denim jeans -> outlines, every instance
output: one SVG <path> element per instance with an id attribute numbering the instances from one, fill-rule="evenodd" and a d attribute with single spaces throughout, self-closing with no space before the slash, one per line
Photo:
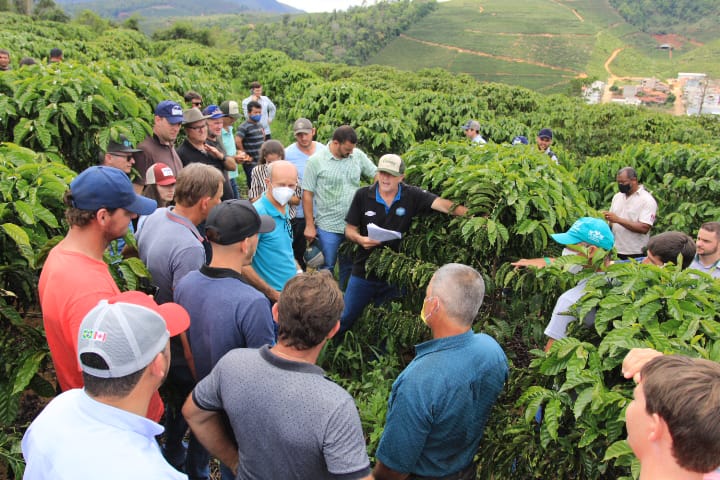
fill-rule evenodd
<path id="1" fill-rule="evenodd" d="M 232 188 L 233 194 L 233 198 L 235 199 L 239 199 L 240 197 L 239 191 L 237 183 L 236 178 L 231 178 L 229 181 Z"/>
<path id="2" fill-rule="evenodd" d="M 355 275 L 351 275 L 344 296 L 345 306 L 340 320 L 341 326 L 338 334 L 341 335 L 351 328 L 354 323 L 360 316 L 367 305 L 372 301 L 376 307 L 390 300 L 399 296 L 399 290 L 383 281 L 372 281 Z"/>
<path id="3" fill-rule="evenodd" d="M 170 464 L 177 469 L 185 472 L 190 480 L 210 480 L 209 462 L 210 458 L 209 454 L 191 432 L 186 446 L 183 439 L 188 429 L 188 425 L 181 413 L 182 400 L 176 405 L 167 405 L 165 416 L 165 444 L 163 448 L 163 455 Z M 184 399 L 191 392 L 195 382 L 190 371 L 187 366 L 176 365 L 171 368 L 168 374 L 167 384 L 174 390 L 173 398 Z"/>
<path id="4" fill-rule="evenodd" d="M 340 255 L 338 259 L 338 250 L 341 244 L 345 239 L 345 235 L 341 233 L 336 233 L 330 232 L 317 228 L 317 237 L 320 243 L 320 248 L 323 254 L 325 263 L 320 269 L 328 269 L 333 273 L 336 261 L 339 261 L 339 283 L 341 290 L 345 287 L 352 271 L 352 258 L 346 255 Z"/>

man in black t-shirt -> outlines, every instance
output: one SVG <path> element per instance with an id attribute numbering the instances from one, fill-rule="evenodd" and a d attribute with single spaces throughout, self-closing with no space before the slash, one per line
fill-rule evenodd
<path id="1" fill-rule="evenodd" d="M 345 292 L 345 305 L 341 320 L 341 333 L 347 331 L 361 314 L 367 304 L 374 300 L 376 306 L 397 295 L 397 289 L 375 276 L 365 272 L 365 264 L 373 249 L 384 245 L 398 251 L 401 239 L 382 242 L 368 235 L 368 225 L 373 224 L 378 227 L 403 234 L 409 230 L 413 218 L 417 215 L 422 215 L 437 211 L 454 215 L 464 215 L 467 211 L 466 207 L 459 205 L 454 206 L 453 202 L 419 188 L 403 183 L 405 167 L 401 158 L 394 154 L 386 154 L 380 158 L 377 169 L 378 179 L 374 185 L 361 188 L 357 190 L 345 219 L 346 223 L 345 234 L 346 238 L 361 246 L 354 259 L 352 273 Z"/>

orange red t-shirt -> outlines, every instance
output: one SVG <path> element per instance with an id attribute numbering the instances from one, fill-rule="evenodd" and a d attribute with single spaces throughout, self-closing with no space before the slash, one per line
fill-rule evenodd
<path id="1" fill-rule="evenodd" d="M 60 387 L 63 391 L 84 386 L 78 358 L 77 348 L 79 327 L 85 315 L 102 300 L 115 296 L 120 292 L 105 263 L 78 252 L 65 250 L 59 245 L 51 250 L 40 275 L 39 284 L 39 294 L 47 340 Z M 146 416 L 155 421 L 159 421 L 164 409 L 160 396 L 156 391 L 152 399 Z"/>

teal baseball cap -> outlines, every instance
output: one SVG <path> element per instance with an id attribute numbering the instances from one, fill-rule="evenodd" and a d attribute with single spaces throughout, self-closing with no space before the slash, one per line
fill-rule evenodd
<path id="1" fill-rule="evenodd" d="M 570 245 L 584 242 L 610 251 L 614 245 L 614 236 L 608 224 L 603 220 L 591 217 L 582 217 L 575 222 L 566 233 L 552 234 L 551 237 L 557 242 L 564 245 Z"/>

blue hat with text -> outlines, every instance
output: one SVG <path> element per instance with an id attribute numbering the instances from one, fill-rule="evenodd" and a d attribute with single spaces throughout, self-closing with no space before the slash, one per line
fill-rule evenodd
<path id="1" fill-rule="evenodd" d="M 160 117 L 166 118 L 169 123 L 173 124 L 177 124 L 183 122 L 183 112 L 182 107 L 178 103 L 168 100 L 159 102 L 155 110 L 154 114 Z"/>
<path id="2" fill-rule="evenodd" d="M 552 234 L 551 237 L 557 242 L 564 245 L 571 245 L 584 242 L 610 251 L 614 245 L 614 236 L 608 224 L 603 220 L 597 218 L 587 217 L 582 217 L 575 222 L 567 232 L 558 234 Z"/>
<path id="3" fill-rule="evenodd" d="M 70 184 L 73 207 L 88 211 L 96 211 L 102 208 L 111 209 L 122 208 L 138 215 L 148 215 L 154 212 L 157 207 L 156 201 L 136 194 L 129 178 L 121 169 L 105 166 L 92 166 L 80 173 Z"/>
<path id="4" fill-rule="evenodd" d="M 221 118 L 227 116 L 219 106 L 215 105 L 209 105 L 202 111 L 203 115 L 207 116 L 207 118 L 212 119 L 216 119 Z"/>

